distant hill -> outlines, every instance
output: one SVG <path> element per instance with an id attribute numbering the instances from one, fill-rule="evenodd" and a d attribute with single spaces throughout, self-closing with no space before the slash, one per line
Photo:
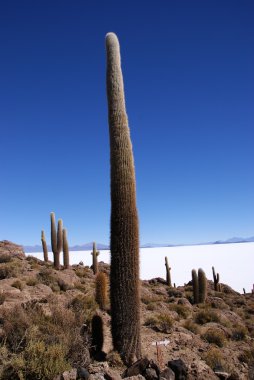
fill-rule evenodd
<path id="1" fill-rule="evenodd" d="M 195 245 L 205 245 L 220 244 L 241 243 L 250 242 L 254 242 L 254 236 L 246 238 L 239 237 L 235 237 L 225 240 L 220 240 L 213 242 L 200 243 L 190 244 L 172 244 L 164 243 L 166 244 L 156 243 L 148 243 L 141 245 L 141 248 L 145 248 L 166 247 L 182 246 Z M 93 243 L 92 242 L 81 245 L 77 245 L 70 247 L 69 248 L 70 251 L 81 251 L 92 250 Z M 40 252 L 42 251 L 42 246 L 40 245 L 36 245 L 32 246 L 23 246 L 25 253 L 29 253 Z M 107 250 L 109 249 L 109 245 L 98 243 L 97 245 L 97 249 L 100 250 Z M 51 251 L 51 246 L 48 245 L 48 250 Z"/>

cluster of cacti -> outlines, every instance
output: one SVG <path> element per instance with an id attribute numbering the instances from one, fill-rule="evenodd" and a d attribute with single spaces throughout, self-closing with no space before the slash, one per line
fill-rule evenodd
<path id="1" fill-rule="evenodd" d="M 95 298 L 97 303 L 98 303 L 101 310 L 106 310 L 108 303 L 108 279 L 107 275 L 103 272 L 99 272 L 96 277 L 96 283 L 95 281 L 96 287 Z"/>
<path id="2" fill-rule="evenodd" d="M 207 281 L 205 273 L 200 267 L 198 270 L 198 276 L 196 270 L 193 269 L 192 272 L 192 276 L 193 296 L 193 300 L 194 304 L 203 303 L 205 303 L 205 301 L 207 297 Z"/>
<path id="3" fill-rule="evenodd" d="M 118 351 L 125 363 L 130 363 L 141 357 L 140 320 L 139 258 L 139 232 L 138 217 L 136 205 L 136 187 L 134 163 L 133 155 L 125 103 L 124 88 L 121 68 L 120 49 L 117 37 L 113 32 L 106 35 L 107 67 L 107 90 L 110 145 L 111 199 L 111 234 L 110 238 L 111 260 L 110 292 L 111 300 L 111 312 L 112 318 L 111 327 L 114 349 Z"/>
<path id="4" fill-rule="evenodd" d="M 42 229 L 41 234 L 41 239 L 43 251 L 44 262 L 48 262 L 48 251 L 45 235 L 44 231 Z"/>
<path id="5" fill-rule="evenodd" d="M 97 258 L 100 252 L 96 250 L 96 244 L 97 243 L 93 242 L 93 251 L 91 252 L 92 256 L 92 267 L 94 274 L 97 274 L 98 272 L 98 262 Z"/>
<path id="6" fill-rule="evenodd" d="M 166 279 L 167 285 L 171 287 L 172 286 L 171 279 L 171 272 L 170 274 L 171 267 L 169 267 L 168 263 L 168 259 L 169 258 L 165 257 L 165 261 L 166 273 Z"/>
<path id="7" fill-rule="evenodd" d="M 216 275 L 215 270 L 215 269 L 216 268 L 212 267 L 213 276 L 214 284 L 214 290 L 219 292 L 221 291 L 221 287 L 219 281 L 220 281 L 220 277 L 218 272 Z"/>
<path id="8" fill-rule="evenodd" d="M 54 268 L 58 270 L 60 269 L 60 254 L 63 249 L 63 256 L 64 268 L 67 269 L 69 268 L 69 250 L 67 238 L 67 233 L 66 229 L 63 229 L 63 224 L 61 219 L 58 220 L 58 226 L 56 231 L 55 215 L 52 211 L 50 215 L 51 225 L 51 245 L 53 254 Z M 44 231 L 42 230 L 41 234 L 42 248 L 43 246 L 44 261 L 47 262 L 48 260 L 48 251 Z"/>

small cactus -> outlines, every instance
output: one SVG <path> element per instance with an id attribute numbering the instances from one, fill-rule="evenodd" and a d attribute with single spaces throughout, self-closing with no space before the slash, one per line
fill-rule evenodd
<path id="1" fill-rule="evenodd" d="M 100 353 L 102 350 L 103 345 L 104 341 L 103 322 L 101 316 L 96 314 L 96 315 L 93 316 L 91 324 L 92 324 L 92 351 L 93 355 Z"/>
<path id="2" fill-rule="evenodd" d="M 199 303 L 205 303 L 205 302 L 207 295 L 207 281 L 205 273 L 201 268 L 199 268 L 198 272 L 198 276 L 199 294 Z"/>
<path id="3" fill-rule="evenodd" d="M 67 233 L 66 229 L 63 229 L 63 257 L 64 269 L 69 269 L 70 266 L 69 261 L 69 249 L 67 237 Z"/>
<path id="4" fill-rule="evenodd" d="M 106 309 L 108 302 L 108 280 L 107 275 L 103 272 L 99 272 L 96 277 L 96 295 L 95 293 L 96 302 L 98 303 L 101 310 L 106 310 Z"/>
<path id="5" fill-rule="evenodd" d="M 171 272 L 170 274 L 171 267 L 169 267 L 168 263 L 168 259 L 166 256 L 165 258 L 166 274 L 166 281 L 168 286 L 170 287 L 172 286 L 171 279 Z"/>
<path id="6" fill-rule="evenodd" d="M 199 286 L 197 273 L 195 269 L 193 269 L 192 272 L 192 278 L 193 294 L 193 300 L 194 304 L 198 304 L 199 300 Z"/>
<path id="7" fill-rule="evenodd" d="M 62 250 L 63 239 L 62 234 L 62 221 L 60 218 L 58 221 L 58 228 L 56 233 L 56 229 L 55 216 L 54 212 L 51 212 L 50 216 L 51 220 L 51 242 L 52 250 L 54 258 L 54 268 L 58 270 L 60 269 L 60 253 Z"/>
<path id="8" fill-rule="evenodd" d="M 98 262 L 97 258 L 100 252 L 96 250 L 96 244 L 97 243 L 93 242 L 93 251 L 91 252 L 92 256 L 92 263 L 93 261 L 92 268 L 95 275 L 98 273 Z"/>
<path id="9" fill-rule="evenodd" d="M 246 291 L 244 287 L 243 290 L 244 296 L 246 293 Z"/>
<path id="10" fill-rule="evenodd" d="M 41 236 L 42 246 L 43 250 L 44 262 L 48 262 L 48 249 L 47 247 L 45 235 L 43 229 L 41 232 Z"/>
<path id="11" fill-rule="evenodd" d="M 216 275 L 215 271 L 215 269 L 213 266 L 212 269 L 213 275 L 214 285 L 214 289 L 215 291 L 219 291 L 219 285 L 220 277 L 218 272 Z"/>

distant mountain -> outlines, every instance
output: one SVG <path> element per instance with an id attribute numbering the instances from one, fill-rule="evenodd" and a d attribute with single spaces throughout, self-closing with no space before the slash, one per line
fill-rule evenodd
<path id="1" fill-rule="evenodd" d="M 166 244 L 156 243 L 148 243 L 141 245 L 141 248 L 145 248 L 168 247 L 185 246 L 194 245 L 202 245 L 223 244 L 253 242 L 254 242 L 254 236 L 247 238 L 238 237 L 234 237 L 226 240 L 220 240 L 213 242 L 200 243 L 190 244 L 172 244 L 164 243 Z M 93 244 L 92 242 L 81 245 L 77 245 L 70 247 L 69 248 L 70 251 L 81 251 L 92 250 Z M 41 252 L 42 250 L 42 246 L 40 245 L 35 245 L 33 246 L 23 246 L 25 253 Z M 100 250 L 107 250 L 109 249 L 109 245 L 101 244 L 103 243 L 98 243 L 97 245 L 97 249 Z M 51 246 L 48 246 L 48 251 L 51 251 Z"/>

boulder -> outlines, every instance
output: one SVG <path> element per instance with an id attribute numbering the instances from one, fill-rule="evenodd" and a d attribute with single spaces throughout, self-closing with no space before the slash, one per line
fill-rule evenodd
<path id="1" fill-rule="evenodd" d="M 180 359 L 175 359 L 177 360 L 172 360 L 168 362 L 168 366 L 175 374 L 175 380 L 186 380 L 187 378 L 187 367 L 184 362 Z"/>
<path id="2" fill-rule="evenodd" d="M 143 358 L 137 361 L 132 365 L 128 368 L 126 370 L 123 375 L 124 379 L 125 378 L 131 377 L 143 374 L 148 367 L 150 363 L 149 359 L 145 358 Z"/>
<path id="3" fill-rule="evenodd" d="M 160 380 L 175 380 L 175 374 L 172 369 L 168 368 L 165 368 L 160 374 Z"/>

